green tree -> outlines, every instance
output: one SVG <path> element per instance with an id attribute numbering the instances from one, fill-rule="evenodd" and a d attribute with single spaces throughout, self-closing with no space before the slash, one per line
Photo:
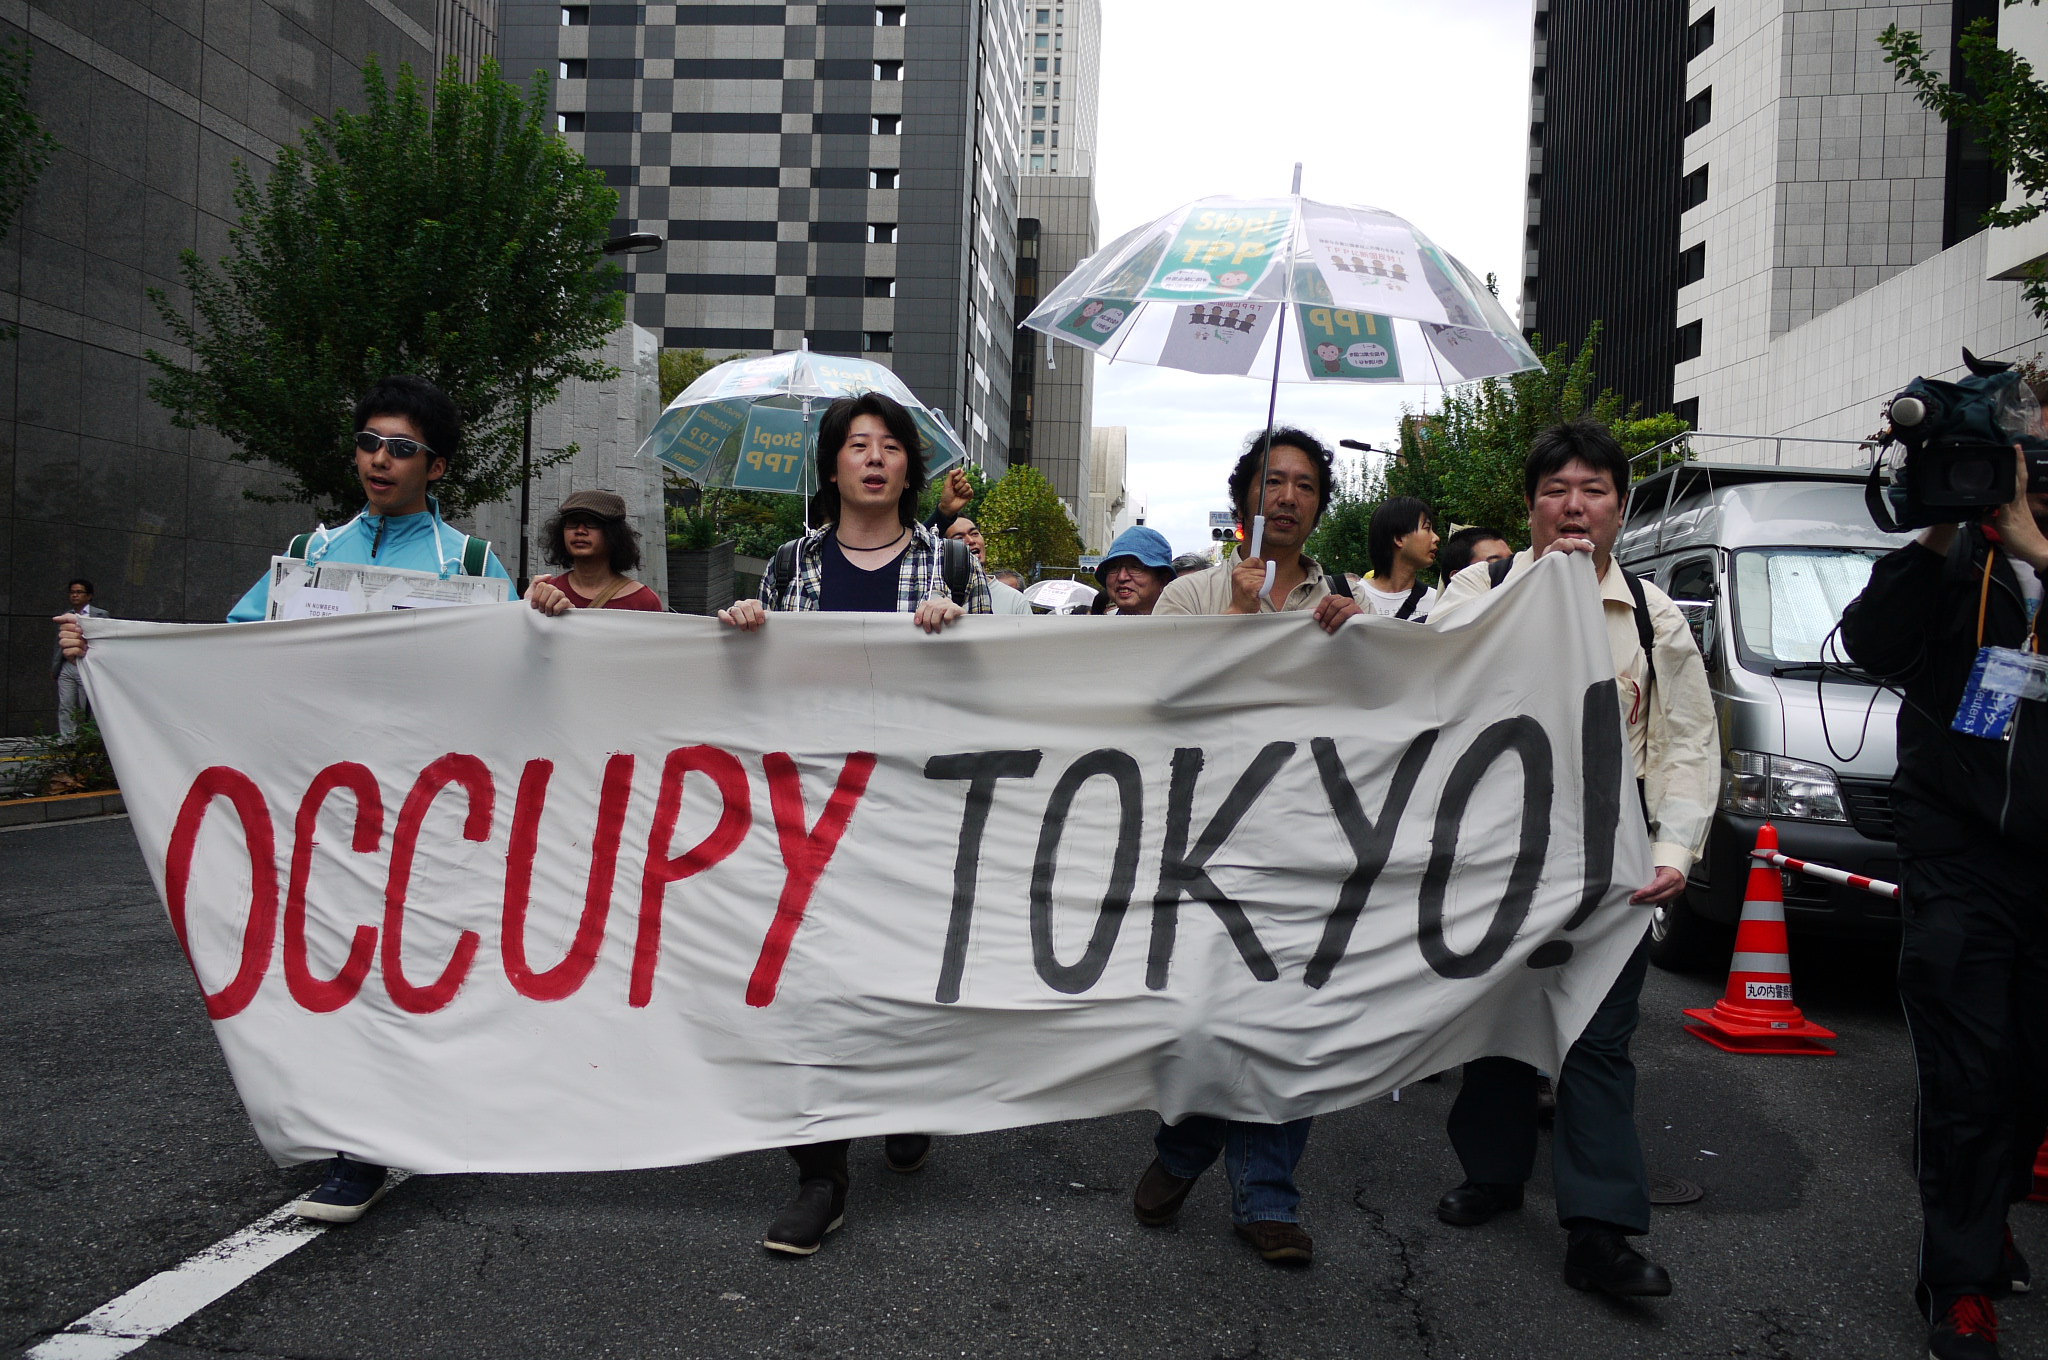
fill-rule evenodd
<path id="1" fill-rule="evenodd" d="M 1530 444 L 1539 431 L 1562 421 L 1589 418 L 1606 424 L 1632 458 L 1687 431 L 1688 425 L 1670 412 L 1648 416 L 1618 393 L 1598 387 L 1593 358 L 1601 328 L 1596 322 L 1575 354 L 1564 344 L 1542 352 L 1542 369 L 1465 384 L 1449 391 L 1436 411 L 1412 412 L 1402 419 L 1400 451 L 1384 472 L 1384 495 L 1417 495 L 1429 503 L 1445 523 L 1479 524 L 1503 530 L 1518 547 L 1526 545 L 1526 510 L 1522 489 L 1523 464 Z M 1659 466 L 1690 456 L 1682 441 L 1658 457 Z"/>
<path id="2" fill-rule="evenodd" d="M 188 250 L 180 274 L 191 295 L 190 316 L 159 289 L 149 295 L 190 362 L 153 351 L 151 394 L 182 428 L 213 428 L 233 443 L 238 461 L 274 466 L 286 475 L 282 494 L 243 493 L 256 501 L 309 503 L 333 515 L 361 497 L 347 450 L 353 402 L 374 380 L 398 371 L 419 374 L 446 390 L 465 415 L 465 444 L 437 491 L 449 514 L 507 495 L 520 481 L 521 425 L 527 403 L 546 404 L 568 380 L 607 381 L 618 375 L 594 353 L 624 316 L 617 269 L 600 254 L 618 197 L 547 123 L 547 75 L 539 71 L 524 97 L 487 58 L 474 84 L 463 80 L 452 58 L 434 88 L 432 108 L 409 66 L 389 86 L 374 56 L 363 67 L 365 111 L 318 120 L 286 148 L 261 189 L 243 164 L 234 165 L 239 222 L 217 271 Z M 574 446 L 535 455 L 536 468 L 573 456 Z"/>
<path id="3" fill-rule="evenodd" d="M 2006 228 L 2032 221 L 2048 209 L 2048 86 L 2036 78 L 2029 62 L 2011 50 L 1999 46 L 1995 18 L 1978 18 L 1955 39 L 1957 78 L 1950 79 L 1932 67 L 1920 34 L 1892 24 L 1877 39 L 1898 81 L 1912 88 L 1917 99 L 1944 121 L 1973 135 L 1996 169 L 2007 178 L 2007 202 L 1985 213 L 1983 225 Z M 2038 319 L 2048 324 L 2048 261 L 2029 264 L 2022 292 Z M 2007 8 L 2021 0 L 2003 0 Z"/>
<path id="4" fill-rule="evenodd" d="M 1370 571 L 1368 537 L 1371 515 L 1387 496 L 1384 470 L 1362 458 L 1354 461 L 1342 460 L 1335 465 L 1330 503 L 1305 547 L 1306 554 L 1326 568 L 1363 575 Z"/>
<path id="5" fill-rule="evenodd" d="M 712 359 L 702 348 L 686 349 L 663 348 L 658 357 L 661 402 L 664 408 L 698 378 L 715 366 L 742 358 L 740 354 L 731 354 L 719 359 Z"/>
<path id="6" fill-rule="evenodd" d="M 989 567 L 1015 569 L 1030 577 L 1045 568 L 1077 568 L 1081 547 L 1075 525 L 1052 485 L 1040 470 L 1027 465 L 1014 465 L 971 507 L 986 540 L 986 554 Z"/>

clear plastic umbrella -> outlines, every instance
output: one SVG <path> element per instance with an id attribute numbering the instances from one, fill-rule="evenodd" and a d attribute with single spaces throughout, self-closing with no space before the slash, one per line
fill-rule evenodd
<path id="1" fill-rule="evenodd" d="M 814 353 L 807 348 L 717 365 L 698 378 L 666 407 L 639 450 L 701 486 L 809 495 L 817 489 L 814 452 L 817 419 L 832 399 L 874 391 L 893 398 L 907 408 L 924 442 L 927 480 L 965 459 L 964 446 L 942 413 L 927 407 L 889 369 L 872 361 Z"/>
<path id="2" fill-rule="evenodd" d="M 1126 234 L 1084 261 L 1032 311 L 1025 325 L 1116 361 L 1138 362 L 1204 373 L 1253 375 L 1291 382 L 1456 383 L 1538 368 L 1539 361 L 1499 302 L 1462 264 L 1406 220 L 1378 208 L 1324 203 L 1294 195 L 1272 199 L 1210 198 L 1196 201 Z"/>

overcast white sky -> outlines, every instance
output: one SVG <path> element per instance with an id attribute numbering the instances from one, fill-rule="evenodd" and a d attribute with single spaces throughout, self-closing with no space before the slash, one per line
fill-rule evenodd
<path id="1" fill-rule="evenodd" d="M 1294 162 L 1304 162 L 1304 194 L 1321 200 L 1370 204 L 1406 217 L 1480 277 L 1496 272 L 1511 316 L 1518 308 L 1525 191 L 1531 0 L 1460 0 L 1438 5 L 1402 0 L 1262 0 L 1250 5 L 1212 0 L 1105 0 L 1096 187 L 1103 243 L 1192 199 L 1218 194 L 1285 194 Z M 1264 424 L 1268 388 L 1250 379 L 1193 375 L 1136 364 L 1098 364 L 1093 423 L 1129 428 L 1128 488 L 1179 552 L 1208 548 L 1207 512 L 1227 508 L 1226 473 L 1245 436 Z M 1435 396 L 1436 387 L 1281 384 L 1278 417 L 1335 444 L 1344 437 L 1390 446 L 1402 408 Z M 1061 345 L 1062 363 L 1080 351 Z"/>

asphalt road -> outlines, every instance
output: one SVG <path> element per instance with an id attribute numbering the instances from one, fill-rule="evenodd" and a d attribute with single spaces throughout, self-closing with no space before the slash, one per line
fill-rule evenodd
<path id="1" fill-rule="evenodd" d="M 1907 1161 L 1911 1083 L 1905 1034 L 1878 953 L 1800 952 L 1800 1002 L 1842 1036 L 1836 1059 L 1734 1058 L 1682 1033 L 1680 1008 L 1711 1003 L 1718 982 L 1652 972 L 1637 1046 L 1640 1121 L 1653 1168 L 1704 1186 L 1700 1204 L 1660 1210 L 1646 1249 L 1676 1277 L 1671 1300 L 1624 1305 L 1567 1289 L 1545 1170 L 1523 1211 L 1473 1231 L 1438 1224 L 1432 1206 L 1459 1173 L 1441 1131 L 1456 1076 L 1319 1121 L 1301 1172 L 1317 1263 L 1306 1271 L 1263 1264 L 1230 1234 L 1220 1170 L 1199 1185 L 1175 1231 L 1144 1230 L 1130 1219 L 1127 1195 L 1149 1156 L 1149 1120 L 1133 1116 L 944 1140 L 918 1176 L 886 1173 L 877 1143 L 858 1144 L 848 1224 L 811 1260 L 771 1258 L 757 1240 L 792 1183 L 780 1153 L 636 1174 L 416 1177 L 358 1225 L 328 1232 L 132 1355 L 148 1360 L 194 1357 L 1092 1356 L 1289 1360 L 1299 1357 L 1903 1357 L 1925 1354 L 1909 1295 L 1917 1219 Z M 0 833 L 0 1353 L 14 1354 L 307 1189 L 310 1168 L 278 1169 L 258 1150 L 124 819 Z M 2048 1301 L 2019 1300 L 2006 1311 L 2008 1356 L 2048 1355 Z M 2048 1215 L 2029 1205 L 2014 1217 L 2022 1250 L 2048 1260 Z"/>

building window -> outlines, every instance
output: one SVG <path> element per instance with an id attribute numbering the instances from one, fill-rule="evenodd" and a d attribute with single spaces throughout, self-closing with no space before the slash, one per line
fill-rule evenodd
<path id="1" fill-rule="evenodd" d="M 1042 81 L 1033 81 L 1032 93 L 1036 97 L 1043 98 L 1046 94 L 1046 82 Z"/>
<path id="2" fill-rule="evenodd" d="M 1032 109 L 1031 117 L 1033 122 L 1041 122 L 1045 121 L 1046 109 L 1044 105 L 1034 105 Z"/>
<path id="3" fill-rule="evenodd" d="M 1712 108 L 1712 91 L 1709 87 L 1685 103 L 1683 114 L 1684 135 L 1689 135 L 1711 122 Z"/>
<path id="4" fill-rule="evenodd" d="M 566 80 L 587 78 L 587 59 L 564 59 L 559 62 L 558 78 Z"/>
<path id="5" fill-rule="evenodd" d="M 895 136 L 900 135 L 901 114 L 878 114 L 871 116 L 871 134 L 881 136 Z"/>
<path id="6" fill-rule="evenodd" d="M 1060 82 L 1053 82 L 1053 97 L 1056 99 L 1060 97 Z"/>
<path id="7" fill-rule="evenodd" d="M 896 294 L 896 279 L 892 277 L 878 277 L 870 276 L 865 279 L 865 296 L 869 298 L 894 298 Z"/>
<path id="8" fill-rule="evenodd" d="M 1042 146 L 1046 144 L 1046 135 L 1044 130 L 1040 129 L 1034 129 L 1031 133 L 1031 145 L 1036 146 Z"/>
<path id="9" fill-rule="evenodd" d="M 871 244 L 896 244 L 898 228 L 896 223 L 869 222 L 867 226 L 867 242 Z"/>
<path id="10" fill-rule="evenodd" d="M 1674 361 L 1682 362 L 1698 358 L 1701 354 L 1703 322 L 1698 319 L 1677 328 Z"/>
<path id="11" fill-rule="evenodd" d="M 1039 25 L 1046 25 L 1050 23 L 1051 19 L 1051 9 L 1036 9 L 1035 22 Z"/>
<path id="12" fill-rule="evenodd" d="M 1681 211 L 1688 210 L 1706 201 L 1708 194 L 1708 167 L 1702 166 L 1693 172 L 1685 176 L 1681 182 Z"/>
<path id="13" fill-rule="evenodd" d="M 1713 46 L 1715 33 L 1715 11 L 1710 9 L 1688 26 L 1684 46 L 1685 57 L 1688 61 Z"/>
<path id="14" fill-rule="evenodd" d="M 1054 50 L 1063 50 L 1063 34 L 1057 33 L 1053 35 L 1053 42 Z"/>
<path id="15" fill-rule="evenodd" d="M 1705 272 L 1705 248 L 1703 242 L 1684 250 L 1679 257 L 1679 272 L 1678 283 L 1681 287 L 1702 280 Z"/>
<path id="16" fill-rule="evenodd" d="M 902 81 L 904 64 L 901 60 L 881 60 L 873 63 L 873 80 L 878 81 Z"/>
<path id="17" fill-rule="evenodd" d="M 1042 74 L 1047 71 L 1048 61 L 1045 57 L 1034 58 L 1034 73 L 1038 74 Z"/>
<path id="18" fill-rule="evenodd" d="M 888 331 L 863 331 L 863 352 L 890 352 L 893 348 L 893 333 Z"/>
<path id="19" fill-rule="evenodd" d="M 1050 157 L 1050 170 L 1056 174 L 1059 168 L 1058 156 L 1055 154 Z"/>
<path id="20" fill-rule="evenodd" d="M 1053 74 L 1057 75 L 1061 73 L 1061 58 L 1053 58 Z"/>
<path id="21" fill-rule="evenodd" d="M 557 131 L 564 133 L 579 133 L 584 130 L 585 116 L 581 111 L 557 113 Z"/>
<path id="22" fill-rule="evenodd" d="M 1033 35 L 1033 46 L 1035 50 L 1048 50 L 1050 46 L 1050 38 L 1048 34 L 1040 33 Z"/>
<path id="23" fill-rule="evenodd" d="M 1042 173 L 1045 169 L 1045 156 L 1042 154 L 1033 154 L 1030 158 L 1030 167 L 1032 171 Z"/>
<path id="24" fill-rule="evenodd" d="M 879 27 L 899 27 L 906 25 L 906 11 L 903 5 L 880 5 L 875 8 L 875 25 Z"/>
<path id="25" fill-rule="evenodd" d="M 1055 26 L 1063 25 L 1064 21 L 1064 10 L 1060 9 L 1055 11 Z"/>
<path id="26" fill-rule="evenodd" d="M 560 8 L 560 22 L 562 26 L 586 26 L 589 22 L 589 7 L 585 5 L 565 5 Z"/>
<path id="27" fill-rule="evenodd" d="M 1059 130 L 1053 130 L 1051 137 L 1051 145 L 1056 149 L 1059 145 Z"/>
<path id="28" fill-rule="evenodd" d="M 1052 107 L 1051 115 L 1051 121 L 1057 124 L 1060 120 L 1060 107 L 1056 105 Z"/>
<path id="29" fill-rule="evenodd" d="M 1698 429 L 1699 400 L 1695 397 L 1675 402 L 1671 409 L 1672 413 L 1693 429 Z"/>
<path id="30" fill-rule="evenodd" d="M 895 169 L 870 169 L 869 174 L 869 189 L 895 189 L 899 187 L 899 171 Z"/>

